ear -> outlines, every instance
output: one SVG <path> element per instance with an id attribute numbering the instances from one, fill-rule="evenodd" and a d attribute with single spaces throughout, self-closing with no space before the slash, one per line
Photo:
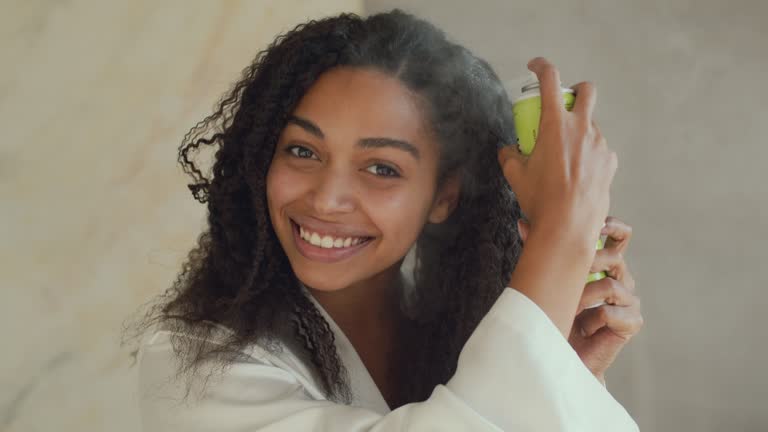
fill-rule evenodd
<path id="1" fill-rule="evenodd" d="M 520 234 L 523 244 L 526 240 L 530 229 L 530 225 L 521 218 L 517 220 L 518 231 Z"/>
<path id="2" fill-rule="evenodd" d="M 443 183 L 436 195 L 431 208 L 429 212 L 428 219 L 430 223 L 438 224 L 444 222 L 451 214 L 458 204 L 460 192 L 461 178 L 461 174 L 457 173 L 449 176 Z"/>

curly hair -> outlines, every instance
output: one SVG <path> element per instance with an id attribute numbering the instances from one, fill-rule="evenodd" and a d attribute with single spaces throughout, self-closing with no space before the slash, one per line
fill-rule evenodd
<path id="1" fill-rule="evenodd" d="M 415 245 L 414 288 L 410 300 L 410 330 L 399 341 L 403 357 L 398 372 L 402 387 L 396 405 L 426 400 L 436 385 L 446 383 L 455 371 L 459 353 L 476 326 L 502 292 L 516 264 L 522 246 L 516 223 L 523 214 L 497 162 L 497 149 L 515 140 L 509 100 L 491 66 L 448 38 L 432 24 L 398 10 L 362 18 L 352 13 L 306 22 L 280 36 L 254 59 L 211 114 L 187 132 L 179 149 L 179 163 L 194 181 L 188 186 L 195 198 L 208 206 L 207 225 L 171 287 L 158 298 L 139 326 L 139 332 L 157 323 L 190 337 L 175 337 L 171 340 L 180 361 L 179 373 L 194 372 L 205 358 L 216 357 L 224 368 L 236 358 L 238 351 L 256 342 L 272 350 L 279 350 L 280 343 L 290 340 L 303 348 L 329 399 L 348 403 L 352 398 L 346 370 L 337 354 L 330 326 L 303 291 L 276 236 L 269 217 L 266 195 L 266 176 L 279 135 L 300 99 L 321 74 L 336 66 L 374 68 L 398 79 L 423 102 L 425 117 L 439 144 L 438 186 L 451 174 L 461 173 L 460 201 L 445 223 L 425 225 Z M 193 158 L 202 145 L 216 148 L 212 174 L 206 177 Z M 227 329 L 224 341 L 213 343 L 214 330 Z"/>

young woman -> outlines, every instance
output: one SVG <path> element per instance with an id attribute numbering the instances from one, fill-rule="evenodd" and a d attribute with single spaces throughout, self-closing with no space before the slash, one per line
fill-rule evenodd
<path id="1" fill-rule="evenodd" d="M 208 203 L 208 224 L 175 283 L 150 312 L 141 329 L 153 328 L 139 350 L 142 417 L 145 431 L 377 431 L 468 430 L 479 431 L 638 430 L 634 421 L 604 387 L 604 371 L 643 323 L 633 282 L 622 257 L 632 230 L 618 219 L 608 217 L 609 187 L 618 163 L 592 119 L 596 90 L 589 82 L 576 85 L 577 99 L 572 113 L 562 109 L 558 71 L 542 57 L 528 63 L 542 84 L 543 114 L 536 152 L 526 159 L 515 149 L 510 102 L 490 67 L 426 22 L 397 10 L 364 18 L 348 14 L 303 24 L 283 35 L 257 57 L 215 112 L 191 130 L 180 147 L 180 163 L 195 181 L 189 186 L 197 200 Z M 217 147 L 210 180 L 195 164 L 193 154 L 203 144 Z M 605 250 L 593 249 L 602 225 L 609 238 Z M 607 271 L 610 277 L 584 285 L 588 272 Z M 584 309 L 603 300 L 606 306 Z"/>

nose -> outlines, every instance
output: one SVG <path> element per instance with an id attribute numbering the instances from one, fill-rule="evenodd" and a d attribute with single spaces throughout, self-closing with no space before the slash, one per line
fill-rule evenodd
<path id="1" fill-rule="evenodd" d="M 355 200 L 354 185 L 353 180 L 340 173 L 328 169 L 324 174 L 319 177 L 313 193 L 313 206 L 317 215 L 330 215 L 348 213 L 352 212 L 356 209 Z"/>

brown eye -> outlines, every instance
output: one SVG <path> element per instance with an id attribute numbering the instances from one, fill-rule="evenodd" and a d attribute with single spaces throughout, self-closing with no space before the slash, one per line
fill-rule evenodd
<path id="1" fill-rule="evenodd" d="M 313 152 L 305 147 L 297 145 L 293 145 L 286 148 L 286 151 L 299 158 L 308 159 L 318 159 Z"/>
<path id="2" fill-rule="evenodd" d="M 383 177 L 400 177 L 399 173 L 394 169 L 388 165 L 380 164 L 375 164 L 368 167 L 367 171 L 378 176 Z M 371 168 L 375 168 L 372 171 Z"/>

